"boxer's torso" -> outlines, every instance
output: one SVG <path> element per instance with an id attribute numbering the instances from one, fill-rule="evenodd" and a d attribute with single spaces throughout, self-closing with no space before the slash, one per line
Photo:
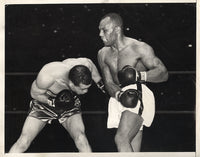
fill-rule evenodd
<path id="1" fill-rule="evenodd" d="M 128 38 L 127 42 L 126 42 L 124 47 L 119 51 L 110 47 L 105 47 L 101 50 L 103 50 L 104 60 L 105 64 L 108 66 L 114 81 L 116 82 L 114 83 L 118 83 L 117 75 L 118 71 L 122 69 L 125 65 L 130 65 L 134 67 L 139 71 L 143 71 L 146 70 L 146 69 L 141 60 L 141 54 L 139 51 L 140 46 L 142 46 L 142 43 L 136 40 L 134 40 L 130 38 Z"/>

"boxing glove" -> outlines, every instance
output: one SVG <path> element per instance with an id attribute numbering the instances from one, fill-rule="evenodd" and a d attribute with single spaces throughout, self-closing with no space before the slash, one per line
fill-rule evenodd
<path id="1" fill-rule="evenodd" d="M 123 67 L 118 73 L 118 78 L 119 82 L 121 85 L 121 87 L 128 86 L 126 85 L 134 84 L 138 82 L 143 83 L 141 82 L 146 82 L 147 78 L 147 76 L 146 72 L 142 72 L 136 71 L 136 69 L 129 65 L 127 65 Z"/>
<path id="2" fill-rule="evenodd" d="M 131 108 L 135 108 L 137 105 L 139 98 L 139 94 L 140 94 L 138 90 L 132 89 L 127 89 L 129 90 L 122 91 L 118 91 L 116 94 L 116 98 L 124 107 Z"/>
<path id="3" fill-rule="evenodd" d="M 80 106 L 80 100 L 79 100 L 77 95 L 73 92 L 68 90 L 64 90 L 60 92 L 59 92 L 56 97 L 54 102 L 56 110 L 57 109 L 69 110 L 75 107 L 76 106 L 77 108 L 79 104 Z"/>

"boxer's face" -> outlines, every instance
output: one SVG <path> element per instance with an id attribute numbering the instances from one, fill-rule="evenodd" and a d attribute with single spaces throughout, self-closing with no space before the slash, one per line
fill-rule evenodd
<path id="1" fill-rule="evenodd" d="M 79 95 L 86 94 L 87 93 L 89 88 L 91 85 L 92 84 L 86 85 L 81 83 L 81 84 L 78 85 L 80 86 L 75 86 L 75 85 L 71 88 L 74 88 L 72 90 Z"/>
<path id="2" fill-rule="evenodd" d="M 99 25 L 99 31 L 100 29 L 99 35 L 101 38 L 105 46 L 111 46 L 115 43 L 116 39 L 116 35 L 115 28 L 116 28 L 112 22 L 111 21 L 109 17 L 104 18 L 106 19 L 102 19 Z"/>

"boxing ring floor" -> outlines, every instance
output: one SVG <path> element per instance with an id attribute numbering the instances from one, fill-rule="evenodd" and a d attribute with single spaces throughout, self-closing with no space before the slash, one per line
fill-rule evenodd
<path id="1" fill-rule="evenodd" d="M 156 101 L 156 112 L 154 120 L 150 128 L 144 127 L 144 131 L 141 152 L 195 152 L 195 76 L 195 72 L 170 72 L 169 80 L 165 83 L 153 84 L 148 85 L 154 93 Z M 19 136 L 28 111 L 30 96 L 30 86 L 35 77 L 35 73 L 6 73 L 5 108 L 5 152 L 7 152 Z M 92 148 L 93 152 L 116 152 L 117 150 L 114 141 L 114 137 L 116 129 L 106 129 L 107 113 L 107 106 L 108 98 L 97 89 L 95 85 L 92 85 L 87 94 L 81 97 L 82 102 L 83 120 L 85 124 L 86 135 Z M 77 152 L 73 141 L 66 131 L 57 121 L 53 121 L 51 125 L 47 124 L 43 130 L 39 134 L 32 143 L 27 152 L 35 153 L 46 152 Z"/>

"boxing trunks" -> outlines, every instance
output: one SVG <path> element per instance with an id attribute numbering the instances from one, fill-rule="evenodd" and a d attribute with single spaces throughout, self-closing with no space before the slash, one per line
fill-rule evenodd
<path id="1" fill-rule="evenodd" d="M 138 102 L 135 108 L 129 108 L 125 107 L 118 101 L 115 98 L 111 97 L 109 101 L 108 108 L 108 113 L 107 128 L 118 128 L 122 112 L 123 112 L 126 110 L 138 114 L 140 109 L 141 101 L 138 101 Z M 155 101 L 153 92 L 145 85 L 143 84 L 141 84 L 142 88 L 142 92 L 143 110 L 141 116 L 144 120 L 142 125 L 140 129 L 141 130 L 143 129 L 143 125 L 147 126 L 145 127 L 150 127 L 152 122 L 154 118 L 155 112 Z M 137 85 L 135 84 L 131 84 L 133 85 L 129 85 L 122 88 L 122 90 L 135 89 L 137 89 Z"/>
<path id="2" fill-rule="evenodd" d="M 72 107 L 67 110 L 57 110 L 56 108 L 52 107 L 47 104 L 42 103 L 36 100 L 35 99 L 31 100 L 30 104 L 30 108 L 28 116 L 30 116 L 41 120 L 45 122 L 52 123 L 50 122 L 54 119 L 58 119 L 59 122 L 62 123 L 69 117 L 75 114 L 80 113 L 81 113 L 81 103 L 79 99 L 80 98 L 77 98 L 74 105 Z"/>

